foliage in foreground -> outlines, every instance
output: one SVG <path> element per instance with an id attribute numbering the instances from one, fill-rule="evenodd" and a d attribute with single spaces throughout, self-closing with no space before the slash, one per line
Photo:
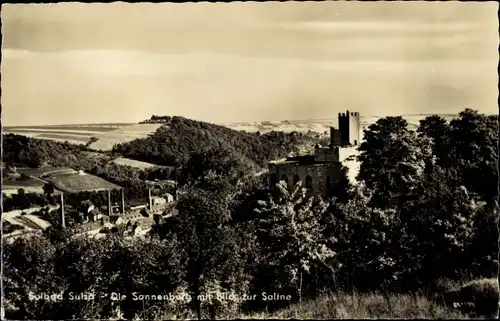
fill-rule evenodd
<path id="1" fill-rule="evenodd" d="M 443 293 L 437 297 L 446 304 L 456 306 L 466 313 L 473 317 L 482 316 L 494 317 L 497 311 L 498 299 L 500 297 L 498 278 L 482 278 L 480 279 L 476 279 L 455 287 Z"/>

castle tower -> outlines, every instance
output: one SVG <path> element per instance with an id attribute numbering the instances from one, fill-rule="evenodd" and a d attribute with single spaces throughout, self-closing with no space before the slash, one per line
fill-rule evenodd
<path id="1" fill-rule="evenodd" d="M 330 127 L 330 147 L 339 146 L 342 144 L 341 139 L 341 134 L 339 130 L 334 128 L 335 127 Z"/>
<path id="2" fill-rule="evenodd" d="M 360 117 L 358 112 L 349 112 L 348 109 L 346 113 L 339 113 L 338 117 L 339 119 L 339 128 L 341 139 L 341 144 L 345 146 L 346 145 L 356 145 L 360 144 Z"/>

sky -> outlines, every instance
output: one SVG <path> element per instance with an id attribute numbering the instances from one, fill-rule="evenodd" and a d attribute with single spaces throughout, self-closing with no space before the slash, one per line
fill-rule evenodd
<path id="1" fill-rule="evenodd" d="M 155 115 L 178 115 L 198 120 L 218 122 L 331 118 L 348 109 L 366 115 L 393 115 L 423 113 L 456 113 L 468 107 L 486 113 L 498 113 L 498 4 L 494 2 L 399 2 L 317 2 L 149 3 L 101 3 L 15 4 L 3 5 L 1 14 L 3 35 L 1 73 L 3 126 L 11 126 L 117 122 L 137 122 Z"/>

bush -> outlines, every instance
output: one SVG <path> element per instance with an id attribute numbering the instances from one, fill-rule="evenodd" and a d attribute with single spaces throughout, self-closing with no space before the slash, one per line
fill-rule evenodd
<path id="1" fill-rule="evenodd" d="M 492 317 L 496 314 L 499 297 L 499 289 L 498 280 L 495 278 L 483 278 L 474 280 L 473 280 L 449 291 L 444 293 L 445 304 L 451 306 L 458 308 L 463 312 L 470 314 L 473 316 L 483 316 Z"/>
<path id="2" fill-rule="evenodd" d="M 485 278 L 471 281 L 463 285 L 460 290 L 461 297 L 472 301 L 485 300 L 498 300 L 499 294 L 499 286 L 497 278 Z"/>

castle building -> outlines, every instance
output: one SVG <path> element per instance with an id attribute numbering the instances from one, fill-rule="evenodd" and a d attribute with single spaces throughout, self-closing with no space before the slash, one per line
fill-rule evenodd
<path id="1" fill-rule="evenodd" d="M 285 181 L 290 188 L 300 181 L 309 194 L 326 196 L 339 179 L 342 162 L 357 153 L 357 147 L 360 143 L 360 116 L 358 112 L 338 113 L 338 129 L 330 127 L 330 142 L 329 146 L 322 146 L 316 145 L 314 155 L 307 155 L 287 158 L 280 160 L 271 161 L 268 166 L 269 172 L 269 178 L 271 187 L 275 186 L 279 181 Z"/>

